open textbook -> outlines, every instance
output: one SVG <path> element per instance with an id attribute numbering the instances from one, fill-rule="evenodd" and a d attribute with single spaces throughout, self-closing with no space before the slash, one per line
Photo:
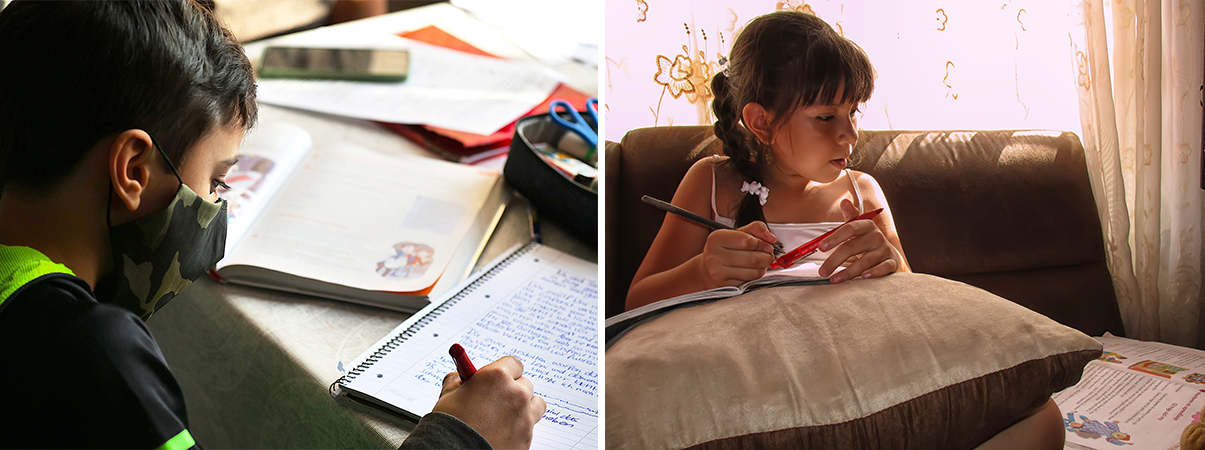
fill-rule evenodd
<path id="1" fill-rule="evenodd" d="M 439 160 L 375 150 L 344 143 L 315 148 L 308 133 L 295 125 L 279 122 L 263 122 L 246 138 L 236 165 L 226 179 L 231 188 L 220 193 L 228 202 L 229 223 L 225 258 L 216 266 L 216 277 L 224 281 L 308 294 L 406 311 L 416 311 L 428 303 L 428 295 L 438 295 L 465 279 L 502 213 L 508 194 L 499 173 Z"/>
<path id="2" fill-rule="evenodd" d="M 1079 383 L 1052 396 L 1063 414 L 1066 437 L 1065 448 L 1102 450 L 1124 447 L 1136 450 L 1147 449 L 1167 450 L 1178 449 L 1181 433 L 1191 423 L 1201 421 L 1200 413 L 1205 401 L 1205 351 L 1154 342 L 1146 342 L 1117 337 L 1107 333 L 1097 338 L 1104 346 L 1102 357 L 1088 364 Z"/>
<path id="3" fill-rule="evenodd" d="M 749 281 L 738 286 L 728 286 L 696 292 L 654 302 L 609 318 L 605 323 L 605 333 L 607 346 L 626 330 L 645 320 L 650 319 L 682 305 L 737 296 L 746 292 L 767 287 L 787 285 L 829 284 L 828 278 L 818 275 L 822 262 L 805 262 L 788 268 L 768 270 L 761 278 Z"/>

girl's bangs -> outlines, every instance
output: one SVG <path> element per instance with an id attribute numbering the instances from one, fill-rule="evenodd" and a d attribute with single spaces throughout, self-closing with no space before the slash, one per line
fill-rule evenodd
<path id="1" fill-rule="evenodd" d="M 800 59 L 811 62 L 798 71 L 797 85 L 802 89 L 794 89 L 798 94 L 792 103 L 793 107 L 805 107 L 818 104 L 830 105 L 850 102 L 861 103 L 866 102 L 873 92 L 873 71 L 865 53 L 849 40 L 839 36 L 833 36 L 833 39 L 820 39 L 808 48 L 808 57 Z M 836 97 L 841 90 L 841 99 Z"/>

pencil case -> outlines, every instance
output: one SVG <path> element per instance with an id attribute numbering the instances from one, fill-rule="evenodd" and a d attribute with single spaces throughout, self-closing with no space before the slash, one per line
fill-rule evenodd
<path id="1" fill-rule="evenodd" d="M 526 197 L 536 209 L 540 218 L 545 218 L 556 223 L 586 244 L 597 245 L 598 221 L 597 168 L 591 178 L 589 169 L 582 167 L 584 173 L 575 173 L 573 161 L 560 161 L 549 155 L 551 151 L 565 146 L 565 153 L 573 153 L 578 143 L 584 143 L 580 138 L 554 122 L 548 113 L 526 117 L 517 121 L 508 157 L 503 170 L 504 179 L 516 190 Z M 597 133 L 598 124 L 591 120 L 588 114 L 581 112 L 582 116 Z"/>

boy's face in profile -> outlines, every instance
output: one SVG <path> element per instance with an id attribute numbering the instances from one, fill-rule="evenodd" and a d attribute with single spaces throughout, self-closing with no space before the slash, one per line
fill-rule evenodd
<path id="1" fill-rule="evenodd" d="M 237 161 L 238 152 L 247 129 L 236 126 L 219 126 L 201 138 L 192 148 L 187 150 L 179 168 L 182 181 L 202 198 L 214 203 L 218 198 L 216 187 L 218 181 L 224 182 L 226 175 Z"/>
<path id="2" fill-rule="evenodd" d="M 219 197 L 215 188 L 218 180 L 224 182 L 226 175 L 237 161 L 238 151 L 247 128 L 227 125 L 218 127 L 206 134 L 191 148 L 187 149 L 177 167 L 182 182 L 204 200 L 215 203 Z M 131 220 L 147 216 L 164 209 L 175 196 L 178 184 L 166 163 L 162 163 L 159 180 L 154 188 L 148 191 L 147 208 L 139 210 Z M 124 220 L 115 220 L 114 225 L 124 223 Z"/>

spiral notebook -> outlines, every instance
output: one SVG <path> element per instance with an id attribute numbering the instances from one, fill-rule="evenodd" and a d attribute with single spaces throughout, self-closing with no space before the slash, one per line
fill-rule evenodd
<path id="1" fill-rule="evenodd" d="M 443 375 L 457 370 L 447 351 L 453 342 L 462 344 L 478 368 L 508 354 L 518 357 L 524 363 L 524 375 L 532 380 L 536 393 L 545 399 L 548 409 L 535 428 L 532 449 L 596 449 L 598 430 L 598 296 L 597 265 L 537 243 L 530 243 L 506 255 L 406 320 L 357 359 L 348 374 L 335 382 L 341 394 L 415 419 L 430 412 L 440 393 Z"/>

